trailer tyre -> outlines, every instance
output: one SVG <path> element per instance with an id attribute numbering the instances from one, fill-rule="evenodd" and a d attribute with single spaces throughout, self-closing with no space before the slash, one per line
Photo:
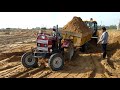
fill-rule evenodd
<path id="1" fill-rule="evenodd" d="M 71 61 L 74 54 L 74 47 L 73 43 L 70 43 L 69 47 L 68 48 L 64 48 L 65 53 L 64 54 L 65 59 L 66 57 L 66 61 L 68 59 L 70 61 Z"/>
<path id="2" fill-rule="evenodd" d="M 23 66 L 27 68 L 37 68 L 38 66 L 38 59 L 33 57 L 32 58 L 32 53 L 30 52 L 26 52 L 28 53 L 25 53 L 22 57 L 21 61 Z"/>
<path id="3" fill-rule="evenodd" d="M 64 59 L 62 55 L 58 53 L 54 53 L 56 54 L 51 55 L 49 60 L 48 61 L 49 66 L 53 71 L 57 71 L 63 69 L 64 63 Z"/>
<path id="4" fill-rule="evenodd" d="M 82 52 L 86 52 L 87 48 L 87 44 L 85 44 L 81 46 L 80 51 Z"/>

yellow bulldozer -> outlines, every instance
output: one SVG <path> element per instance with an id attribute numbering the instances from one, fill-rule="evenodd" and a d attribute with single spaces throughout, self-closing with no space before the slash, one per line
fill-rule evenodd
<path id="1" fill-rule="evenodd" d="M 88 42 L 95 46 L 97 46 L 98 39 L 99 33 L 98 32 L 98 28 L 97 21 L 93 20 L 93 18 L 89 18 L 91 19 L 89 20 L 84 21 L 84 22 L 93 32 L 91 40 Z M 84 52 L 85 50 L 85 43 L 82 47 L 81 45 L 82 49 L 81 47 L 82 50 L 80 50 Z"/>
<path id="2" fill-rule="evenodd" d="M 91 38 L 96 38 L 97 40 L 98 36 L 98 30 L 97 21 L 93 20 L 93 18 L 89 19 L 91 20 L 85 21 L 84 21 L 87 26 L 92 29 L 94 33 L 93 32 L 93 37 Z"/>

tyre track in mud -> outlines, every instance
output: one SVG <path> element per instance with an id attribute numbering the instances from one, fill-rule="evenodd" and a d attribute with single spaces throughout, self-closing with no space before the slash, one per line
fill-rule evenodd
<path id="1" fill-rule="evenodd" d="M 93 62 L 94 68 L 94 69 L 90 75 L 89 78 L 93 78 L 97 77 L 97 74 L 101 74 L 102 76 L 102 77 L 106 78 L 106 75 L 104 74 L 105 72 L 104 66 L 101 64 L 99 63 L 101 63 L 97 58 L 96 60 L 92 57 L 94 57 L 91 53 L 90 56 Z M 101 77 L 101 76 L 100 75 L 100 77 Z"/>
<path id="2" fill-rule="evenodd" d="M 27 78 L 61 78 L 56 76 L 60 76 L 58 75 L 63 76 L 65 75 L 63 74 L 67 75 L 70 73 L 67 72 L 67 74 L 63 73 L 67 71 L 64 70 L 56 71 L 52 71 L 49 67 L 47 68 L 46 68 L 43 70 L 35 74 L 30 77 Z M 69 72 L 71 72 L 70 70 Z"/>
<path id="3" fill-rule="evenodd" d="M 80 53 L 79 51 L 76 55 L 79 55 L 74 57 L 79 57 L 74 59 L 77 59 L 72 61 L 71 60 L 70 64 L 67 63 L 68 68 L 67 66 L 68 70 L 66 68 L 57 75 L 56 74 L 55 78 L 88 78 L 94 68 L 93 66 L 94 66 L 92 62 L 92 60 L 88 60 L 88 58 L 91 56 L 86 55 L 88 56 L 84 56 L 83 54 L 83 57 Z M 89 66 L 86 66 L 87 65 Z"/>
<path id="4" fill-rule="evenodd" d="M 97 66 L 91 54 L 90 55 L 90 56 L 93 62 L 92 62 L 94 66 L 94 68 L 92 72 L 89 77 L 90 78 L 94 78 L 96 74 L 97 70 Z"/>
<path id="5" fill-rule="evenodd" d="M 82 71 L 83 73 L 85 69 L 83 64 L 83 66 L 81 66 L 81 64 L 84 60 L 81 61 L 81 59 L 80 61 L 78 57 L 78 59 L 74 61 L 66 62 L 65 67 L 64 66 L 63 70 L 58 71 L 54 71 L 50 74 L 45 77 L 48 78 L 76 78 L 78 75 L 81 76 L 79 75 L 84 76 L 89 77 L 87 76 L 89 75 L 86 76 L 86 73 L 83 74 Z M 89 65 L 92 61 L 88 63 Z M 92 69 L 91 67 L 90 70 Z M 80 78 L 82 77 L 77 77 Z M 88 61 L 88 60 L 87 59 L 87 61 Z M 76 62 L 77 62 L 77 63 L 76 64 Z M 87 72 L 87 71 L 86 70 L 86 72 Z"/>
<path id="6" fill-rule="evenodd" d="M 93 64 L 94 64 L 94 69 L 90 75 L 89 78 L 96 78 L 99 77 L 100 78 L 101 77 L 101 78 L 110 78 L 111 74 L 105 67 L 105 65 L 102 64 L 102 58 L 100 62 L 100 59 L 98 59 L 97 58 L 95 59 L 95 58 L 93 58 L 94 56 L 90 54 L 91 58 L 93 60 Z M 109 65 L 109 64 L 108 64 Z M 109 67 L 110 67 L 110 66 Z"/>
<path id="7" fill-rule="evenodd" d="M 0 68 L 1 66 L 0 71 L 1 71 L 0 74 L 0 78 L 6 78 L 4 77 L 9 78 L 11 78 L 9 77 L 13 78 L 18 76 L 22 74 L 23 73 L 30 71 L 28 68 L 27 70 L 21 65 L 21 61 L 20 63 L 21 59 L 20 61 L 21 55 L 25 52 L 15 52 L 9 53 L 10 52 L 6 53 L 2 53 L 1 56 L 5 57 L 3 59 L 1 58 L 3 60 L 0 60 Z M 23 48 L 23 46 L 15 48 L 11 49 L 13 50 L 18 49 L 20 48 Z"/>
<path id="8" fill-rule="evenodd" d="M 47 78 L 63 78 L 68 75 L 70 75 L 68 74 L 72 72 L 72 67 L 69 67 L 68 63 L 70 62 L 66 62 L 65 66 L 64 66 L 63 70 L 58 71 L 54 71 L 50 72 L 51 73 L 44 77 Z M 67 67 L 67 65 L 68 65 L 68 66 Z"/>
<path id="9" fill-rule="evenodd" d="M 25 73 L 30 71 L 32 69 L 24 69 L 24 70 L 20 72 L 15 74 L 15 75 L 10 76 L 9 78 L 17 78 L 24 74 Z"/>
<path id="10" fill-rule="evenodd" d="M 85 78 L 83 77 L 93 78 L 97 75 L 95 74 L 99 72 L 103 73 L 104 75 L 102 76 L 106 77 L 110 77 L 109 76 L 108 74 L 104 74 L 104 73 L 105 71 L 104 68 L 103 68 L 98 60 L 93 59 L 93 56 L 90 55 L 93 61 L 94 68 L 92 72 L 84 73 L 80 73 L 82 72 L 81 68 L 76 67 L 74 68 L 70 66 L 68 67 L 69 69 L 69 71 L 67 71 L 66 67 L 65 70 L 61 71 L 57 71 L 57 72 L 50 71 L 50 69 L 46 70 L 45 69 L 44 71 L 45 67 L 32 69 L 25 69 L 20 63 L 20 62 L 14 66 L 13 64 L 13 66 L 8 68 L 6 67 L 7 69 L 6 70 L 4 69 L 2 70 L 1 68 L 0 77 L 3 78 L 83 78 L 81 77 Z M 12 59 L 14 59 L 14 56 L 11 56 L 11 58 L 8 58 L 1 61 L 2 62 L 8 62 Z M 76 72 L 78 73 L 73 74 L 74 70 L 79 72 Z M 107 70 L 106 72 L 109 73 Z M 12 61 L 11 63 L 13 63 Z"/>
<path id="11" fill-rule="evenodd" d="M 38 68 L 34 68 L 24 72 L 18 74 L 17 77 L 18 78 L 25 78 L 33 76 L 35 74 L 40 72 L 45 69 L 45 66 L 41 66 Z"/>
<path id="12" fill-rule="evenodd" d="M 15 74 L 15 70 L 19 69 L 18 70 L 20 69 L 22 65 L 21 66 L 21 62 L 19 62 L 20 60 L 20 56 L 15 55 L 17 56 L 13 55 L 12 57 L 12 53 L 11 53 L 11 57 L 4 59 L 0 61 L 0 68 L 1 66 L 0 71 L 0 78 L 2 78 L 9 77 L 11 73 L 11 76 L 13 71 Z M 7 55 L 10 56 L 9 54 Z M 6 54 L 3 55 L 6 55 L 7 56 Z"/>
<path id="13" fill-rule="evenodd" d="M 6 74 L 5 74 L 3 78 L 9 78 L 14 75 L 17 75 L 15 74 L 22 72 L 20 71 L 25 71 L 25 68 L 22 66 L 19 67 L 14 70 L 13 70 L 10 72 Z"/>
<path id="14" fill-rule="evenodd" d="M 17 62 L 19 62 L 21 57 L 15 56 L 16 55 L 12 56 L 9 58 L 4 59 L 0 61 L 0 66 L 2 66 L 12 63 L 10 64 Z"/>
<path id="15" fill-rule="evenodd" d="M 74 67 L 76 68 L 72 67 L 71 68 L 68 72 L 68 70 L 64 70 L 62 71 L 57 75 L 52 78 L 71 78 L 72 76 L 72 78 L 79 73 L 80 68 L 78 68 Z M 76 72 L 77 70 L 78 72 L 77 74 Z M 75 71 L 75 74 L 74 72 Z M 71 75 L 72 74 L 74 75 Z"/>
<path id="16" fill-rule="evenodd" d="M 91 59 L 93 63 L 92 63 L 94 67 L 95 68 L 91 71 L 87 73 L 80 73 L 84 71 L 84 68 L 82 71 L 79 67 L 73 68 L 70 66 L 69 68 L 68 66 L 69 70 L 68 72 L 66 68 L 64 69 L 66 70 L 63 70 L 55 72 L 50 70 L 51 69 L 46 70 L 38 68 L 34 69 L 26 69 L 20 64 L 16 65 L 12 67 L 7 68 L 6 70 L 4 69 L 2 70 L 1 68 L 0 77 L 5 78 L 85 78 L 85 77 L 89 78 L 102 77 L 97 75 L 99 73 L 103 75 L 101 76 L 106 78 L 107 77 L 109 78 L 111 74 L 108 70 L 103 67 L 105 66 L 99 63 L 101 63 L 98 59 L 92 58 L 95 56 L 91 54 L 90 55 Z M 13 63 L 14 60 L 13 60 L 15 56 L 11 56 L 10 58 L 6 58 L 6 59 L 0 61 L 1 63 L 6 62 L 4 63 L 8 62 Z M 76 72 L 78 73 L 73 74 L 74 70 L 79 72 Z M 11 53 L 10 55 L 12 55 Z M 71 70 L 70 68 L 70 67 L 71 67 Z"/>
<path id="17" fill-rule="evenodd" d="M 9 58 L 7 58 L 0 61 L 0 66 L 2 66 L 6 64 L 7 63 L 9 63 L 7 62 L 15 57 L 16 56 L 12 56 Z"/>
<path id="18" fill-rule="evenodd" d="M 41 72 L 36 73 L 33 75 L 29 77 L 26 78 L 45 78 L 53 72 L 54 71 L 52 71 L 49 69 L 45 69 L 43 70 L 39 71 Z"/>
<path id="19" fill-rule="evenodd" d="M 83 58 L 84 60 L 84 62 L 87 62 L 85 64 L 89 65 L 85 67 L 84 68 L 84 64 L 82 60 L 78 59 L 80 60 L 76 61 L 77 63 L 76 67 L 72 69 L 72 71 L 66 76 L 63 78 L 83 78 L 81 77 L 86 78 L 90 77 L 89 76 L 89 75 L 93 69 L 92 60 L 89 60 L 89 62 L 87 58 Z M 81 63 L 81 61 L 82 61 L 82 62 Z"/>
<path id="20" fill-rule="evenodd" d="M 14 66 L 11 71 L 11 68 L 9 72 L 7 68 L 7 72 L 3 71 L 5 72 L 1 74 L 3 75 L 0 75 L 1 78 L 26 78 L 32 76 L 34 74 L 38 73 L 44 69 L 46 67 L 42 66 L 38 68 L 28 68 L 28 69 L 23 67 L 22 65 L 18 66 L 20 67 L 16 66 L 18 68 L 15 68 Z M 13 70 L 13 68 L 14 68 L 16 69 Z"/>
<path id="21" fill-rule="evenodd" d="M 16 78 L 16 77 L 26 73 L 27 72 L 28 72 L 33 69 L 28 69 L 23 67 L 19 61 L 20 64 L 18 64 L 9 69 L 3 70 L 1 75 L 1 73 L 0 72 L 0 77 L 3 78 Z"/>
<path id="22" fill-rule="evenodd" d="M 9 69 L 4 70 L 0 72 L 0 76 L 1 78 L 6 77 L 4 76 L 15 70 L 23 66 L 20 64 L 18 64 L 18 65 Z"/>
<path id="23" fill-rule="evenodd" d="M 18 56 L 12 55 L 14 56 L 12 56 L 9 58 L 4 59 L 0 61 L 0 71 L 2 71 L 6 69 L 6 70 L 19 65 L 20 64 L 19 59 L 20 61 L 20 57 Z"/>
<path id="24" fill-rule="evenodd" d="M 0 70 L 1 71 L 12 68 L 12 67 L 19 66 L 17 65 L 21 63 L 19 62 L 11 62 L 13 63 L 8 63 L 8 64 L 1 67 Z"/>

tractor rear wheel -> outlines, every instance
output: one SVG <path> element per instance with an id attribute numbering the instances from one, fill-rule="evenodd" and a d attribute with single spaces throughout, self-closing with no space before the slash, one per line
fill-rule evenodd
<path id="1" fill-rule="evenodd" d="M 63 69 L 64 64 L 64 60 L 63 56 L 59 53 L 54 53 L 56 54 L 51 55 L 49 60 L 48 61 L 49 66 L 53 71 L 57 71 Z"/>

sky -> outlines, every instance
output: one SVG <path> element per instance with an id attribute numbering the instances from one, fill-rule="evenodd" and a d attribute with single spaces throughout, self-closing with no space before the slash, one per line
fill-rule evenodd
<path id="1" fill-rule="evenodd" d="M 90 20 L 88 19 L 92 18 L 98 22 L 98 25 L 117 25 L 120 19 L 120 12 L 0 12 L 0 28 L 9 28 L 7 27 L 12 28 L 28 28 L 32 29 L 30 28 L 41 27 L 45 27 L 49 28 L 54 26 L 58 24 L 59 27 L 62 27 L 68 23 L 66 22 L 68 22 L 75 16 L 81 17 L 82 20 Z"/>

